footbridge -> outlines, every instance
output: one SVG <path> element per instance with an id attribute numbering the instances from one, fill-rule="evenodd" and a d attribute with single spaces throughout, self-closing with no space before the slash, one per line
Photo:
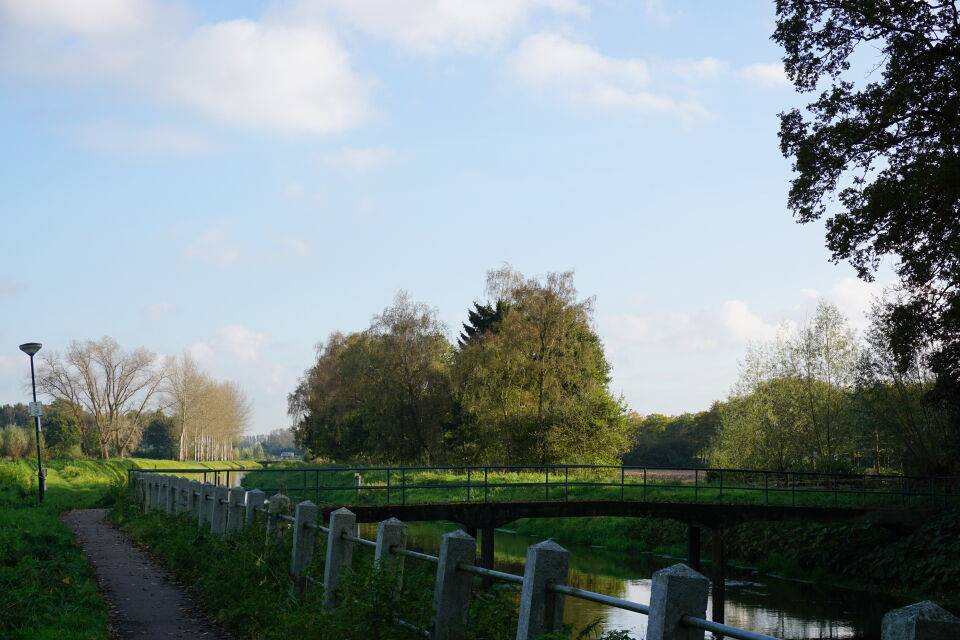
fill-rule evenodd
<path id="1" fill-rule="evenodd" d="M 684 522 L 688 529 L 688 564 L 698 572 L 701 568 L 701 530 L 709 528 L 713 545 L 711 566 L 714 620 L 722 620 L 725 599 L 724 578 L 726 571 L 725 531 L 745 522 L 865 523 L 906 530 L 920 526 L 941 510 L 960 506 L 960 478 L 733 469 L 662 468 L 592 465 L 397 467 L 353 466 L 308 467 L 301 464 L 248 470 L 156 470 L 181 474 L 193 472 L 216 484 L 236 484 L 241 473 L 244 487 L 259 488 L 268 494 L 281 492 L 295 499 L 310 499 L 319 505 L 324 519 L 333 511 L 346 505 L 359 522 L 379 522 L 393 516 L 403 521 L 453 521 L 481 540 L 480 566 L 493 569 L 495 529 L 522 518 L 611 517 L 662 518 Z"/>

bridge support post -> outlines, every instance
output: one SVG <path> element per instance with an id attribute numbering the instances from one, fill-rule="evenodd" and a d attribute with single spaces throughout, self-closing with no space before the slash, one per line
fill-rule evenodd
<path id="1" fill-rule="evenodd" d="M 495 528 L 491 525 L 482 527 L 481 540 L 481 549 L 480 566 L 487 569 L 494 569 L 495 543 Z M 493 582 L 492 578 L 483 577 L 481 581 L 481 589 L 488 589 L 492 586 Z"/>
<path id="2" fill-rule="evenodd" d="M 328 538 L 324 571 L 324 609 L 329 610 L 335 607 L 338 603 L 337 587 L 339 586 L 341 568 L 351 565 L 354 546 L 354 542 L 343 538 L 343 534 L 354 535 L 356 524 L 356 515 L 345 507 L 341 507 L 330 514 Z"/>
<path id="3" fill-rule="evenodd" d="M 703 640 L 704 630 L 685 627 L 681 623 L 681 618 L 686 615 L 702 618 L 706 614 L 709 580 L 701 574 L 682 564 L 676 564 L 653 573 L 651 589 L 647 634 L 647 640 Z"/>
<path id="4" fill-rule="evenodd" d="M 882 619 L 881 640 L 947 640 L 960 637 L 960 619 L 945 610 L 931 601 L 924 601 L 888 612 Z"/>
<path id="5" fill-rule="evenodd" d="M 173 488 L 172 476 L 164 475 L 162 487 L 162 500 L 164 512 L 169 515 L 173 512 L 173 502 L 172 498 Z"/>
<path id="6" fill-rule="evenodd" d="M 522 587 L 516 640 L 533 640 L 562 627 L 564 602 L 562 595 L 547 589 L 548 584 L 566 585 L 569 563 L 569 552 L 553 541 L 547 540 L 528 548 Z"/>
<path id="7" fill-rule="evenodd" d="M 402 581 L 402 577 L 405 557 L 394 552 L 406 548 L 408 530 L 406 525 L 396 518 L 392 517 L 379 523 L 374 558 L 375 562 L 391 574 L 396 582 L 396 587 L 399 591 Z"/>
<path id="8" fill-rule="evenodd" d="M 177 497 L 175 510 L 177 514 L 183 513 L 189 511 L 190 499 L 190 486 L 191 481 L 185 477 L 180 477 L 178 480 Z"/>
<path id="9" fill-rule="evenodd" d="M 313 528 L 317 521 L 318 515 L 318 508 L 312 501 L 304 501 L 296 505 L 290 568 L 290 573 L 294 583 L 294 588 L 298 596 L 302 596 L 305 590 L 306 582 L 306 571 L 312 562 L 317 528 Z"/>
<path id="10" fill-rule="evenodd" d="M 244 522 L 246 527 L 254 524 L 257 512 L 256 509 L 263 506 L 265 499 L 265 495 L 263 491 L 259 489 L 248 491 L 245 504 L 245 515 Z"/>
<path id="11" fill-rule="evenodd" d="M 724 540 L 724 531 L 722 527 L 714 527 L 712 531 L 712 540 L 713 554 L 711 566 L 712 594 L 712 612 L 711 617 L 714 622 L 724 623 L 726 559 Z"/>
<path id="12" fill-rule="evenodd" d="M 695 571 L 701 572 L 701 543 L 702 539 L 700 526 L 689 524 L 688 529 L 687 562 L 688 566 Z"/>
<path id="13" fill-rule="evenodd" d="M 471 574 L 457 570 L 458 563 L 471 564 L 474 560 L 476 549 L 476 540 L 461 529 L 442 535 L 434 593 L 433 608 L 434 612 L 432 638 L 439 640 L 464 640 L 470 593 Z"/>
<path id="14" fill-rule="evenodd" d="M 236 530 L 240 528 L 244 519 L 246 491 L 242 486 L 237 486 L 229 489 L 228 508 L 226 523 L 226 530 Z"/>

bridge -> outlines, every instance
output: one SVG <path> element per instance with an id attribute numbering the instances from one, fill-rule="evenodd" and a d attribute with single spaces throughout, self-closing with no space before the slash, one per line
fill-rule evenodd
<path id="1" fill-rule="evenodd" d="M 356 515 L 357 522 L 379 522 L 393 516 L 403 521 L 453 521 L 481 542 L 480 567 L 493 569 L 495 529 L 521 518 L 606 517 L 664 518 L 684 522 L 688 529 L 688 566 L 701 570 L 701 535 L 704 528 L 711 529 L 713 543 L 711 569 L 714 620 L 722 621 L 725 596 L 726 555 L 723 532 L 742 523 L 759 521 L 837 523 L 865 523 L 905 530 L 917 528 L 942 509 L 960 505 L 960 478 L 733 469 L 657 468 L 599 465 L 387 467 L 364 466 L 336 467 L 275 466 L 265 469 L 244 470 L 244 486 L 272 493 L 281 492 L 295 499 L 312 499 L 319 505 L 323 520 L 343 505 Z M 169 473 L 203 473 L 203 479 L 231 485 L 237 470 L 173 470 Z"/>

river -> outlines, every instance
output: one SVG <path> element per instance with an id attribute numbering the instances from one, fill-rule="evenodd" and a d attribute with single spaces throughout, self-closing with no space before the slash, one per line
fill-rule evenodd
<path id="1" fill-rule="evenodd" d="M 837 588 L 813 583 L 782 579 L 741 568 L 729 567 L 725 611 L 727 624 L 789 640 L 880 640 L 880 618 L 889 610 L 909 604 L 878 593 Z M 640 603 L 649 603 L 650 577 L 654 571 L 685 560 L 647 554 L 632 555 L 606 549 L 565 544 L 559 540 L 571 553 L 569 585 Z M 646 616 L 568 597 L 565 606 L 565 621 L 580 627 L 601 617 L 604 629 L 627 629 L 638 640 L 645 638 Z M 526 547 L 543 539 L 499 530 L 496 534 L 496 569 L 522 574 Z M 458 527 L 449 523 L 407 523 L 409 527 L 408 548 L 437 555 L 440 535 Z M 362 536 L 371 539 L 376 538 L 376 524 L 361 525 Z M 709 572 L 709 563 L 705 563 L 704 571 Z"/>

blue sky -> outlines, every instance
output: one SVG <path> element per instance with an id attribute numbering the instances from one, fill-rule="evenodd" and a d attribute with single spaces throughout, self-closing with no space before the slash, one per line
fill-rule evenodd
<path id="1" fill-rule="evenodd" d="M 314 356 L 314 345 L 334 330 L 362 330 L 401 288 L 435 308 L 454 334 L 472 301 L 482 299 L 485 272 L 506 262 L 528 276 L 573 268 L 581 295 L 595 297 L 595 323 L 613 366 L 613 388 L 639 413 L 697 411 L 728 395 L 747 342 L 770 339 L 779 323 L 801 321 L 824 296 L 862 326 L 862 313 L 882 284 L 861 284 L 847 265 L 830 265 L 820 225 L 797 226 L 785 206 L 791 168 L 778 149 L 776 113 L 807 101 L 785 81 L 773 33 L 773 2 L 757 0 L 717 3 L 674 0 L 335 0 L 205 3 L 146 0 L 0 0 L 0 211 L 3 233 L 0 270 L 0 403 L 23 401 L 27 361 L 16 345 L 34 340 L 61 352 L 71 340 L 114 336 L 125 348 L 146 347 L 164 356 L 191 352 L 214 377 L 238 381 L 255 406 L 249 433 L 286 426 L 285 397 Z"/>

